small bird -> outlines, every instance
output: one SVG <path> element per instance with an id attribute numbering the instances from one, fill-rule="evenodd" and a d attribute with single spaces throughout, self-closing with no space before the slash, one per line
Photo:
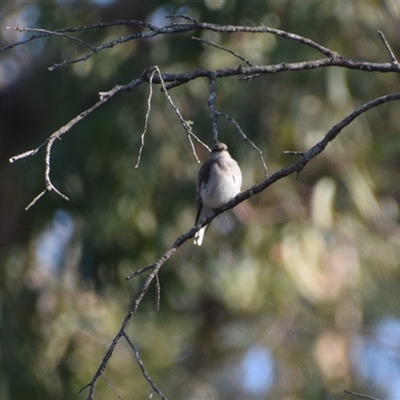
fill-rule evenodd
<path id="1" fill-rule="evenodd" d="M 198 173 L 197 186 L 197 208 L 198 210 L 195 225 L 204 217 L 210 214 L 215 209 L 220 207 L 235 197 L 241 191 L 242 175 L 240 168 L 236 161 L 230 156 L 227 145 L 217 141 L 212 147 L 208 160 L 202 165 Z M 200 229 L 195 235 L 194 243 L 200 247 L 209 224 Z"/>

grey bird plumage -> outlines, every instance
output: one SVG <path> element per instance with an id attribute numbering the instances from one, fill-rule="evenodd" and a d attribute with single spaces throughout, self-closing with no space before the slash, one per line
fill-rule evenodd
<path id="1" fill-rule="evenodd" d="M 242 177 L 240 168 L 235 160 L 229 154 L 227 145 L 218 141 L 213 145 L 208 159 L 201 167 L 198 174 L 197 187 L 197 208 L 198 210 L 195 225 L 204 217 L 210 214 L 215 209 L 223 205 L 235 197 L 241 191 Z M 196 233 L 194 241 L 196 245 L 201 246 L 206 231 L 209 225 L 205 225 Z"/>

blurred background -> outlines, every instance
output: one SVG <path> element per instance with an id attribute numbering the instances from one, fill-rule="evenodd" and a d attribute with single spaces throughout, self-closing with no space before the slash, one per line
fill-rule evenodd
<path id="1" fill-rule="evenodd" d="M 225 52 L 190 39 L 194 35 L 228 47 L 258 65 L 318 59 L 322 55 L 298 43 L 266 34 L 223 34 L 201 31 L 129 42 L 104 51 L 86 61 L 49 72 L 51 64 L 85 55 L 88 49 L 62 37 L 38 39 L 0 54 L 0 399 L 81 399 L 88 393 L 76 393 L 91 380 L 145 276 L 126 282 L 124 276 L 154 261 L 175 239 L 193 226 L 195 215 L 195 185 L 198 168 L 183 128 L 159 88 L 155 88 L 140 167 L 135 169 L 145 118 L 149 89 L 146 84 L 131 92 L 119 94 L 71 130 L 53 147 L 51 176 L 54 184 L 71 199 L 68 203 L 51 192 L 28 211 L 23 210 L 44 187 L 44 152 L 10 165 L 9 157 L 38 146 L 54 131 L 99 100 L 98 94 L 138 77 L 146 67 L 157 64 L 163 73 L 238 66 L 239 60 Z M 287 177 L 212 223 L 201 248 L 188 242 L 160 269 L 161 310 L 155 311 L 156 289 L 150 288 L 128 330 L 151 377 L 169 399 L 352 399 L 345 389 L 387 399 L 400 399 L 400 230 L 399 221 L 400 177 L 399 102 L 376 107 L 356 120 L 296 177 Z M 347 57 L 376 62 L 391 61 L 376 30 L 382 30 L 398 58 L 400 54 L 400 3 L 389 1 L 318 2 L 206 0 L 193 2 L 170 1 L 2 2 L 0 6 L 0 48 L 30 36 L 26 33 L 3 29 L 8 26 L 33 27 L 51 30 L 123 19 L 138 19 L 160 25 L 172 23 L 164 15 L 185 13 L 203 22 L 257 26 L 261 24 L 303 35 Z M 218 80 L 217 108 L 233 117 L 264 154 L 270 174 L 296 161 L 296 156 L 284 155 L 283 150 L 307 150 L 348 113 L 373 98 L 399 90 L 399 75 L 327 68 L 262 76 L 246 83 L 234 77 Z M 150 391 L 129 348 L 121 340 L 97 388 L 95 399 L 144 399 Z M 213 139 L 208 107 L 208 80 L 198 79 L 169 92 L 185 119 L 193 121 L 193 132 L 209 145 Z M 264 179 L 264 171 L 256 153 L 226 120 L 219 122 L 220 140 L 226 142 L 243 171 L 243 190 Z M 83 33 L 78 37 L 95 45 L 139 31 L 134 27 L 120 26 Z M 198 146 L 201 161 L 208 153 Z"/>

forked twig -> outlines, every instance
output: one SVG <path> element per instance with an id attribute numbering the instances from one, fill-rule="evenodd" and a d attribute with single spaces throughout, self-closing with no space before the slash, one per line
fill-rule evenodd
<path id="1" fill-rule="evenodd" d="M 70 200 L 52 184 L 50 176 L 51 169 L 50 162 L 52 147 L 55 141 L 59 139 L 80 121 L 96 110 L 117 93 L 121 91 L 129 91 L 144 82 L 143 78 L 135 79 L 135 80 L 126 85 L 117 85 L 108 92 L 100 93 L 100 100 L 91 107 L 80 114 L 71 120 L 65 125 L 50 135 L 50 137 L 36 148 L 12 157 L 9 159 L 10 163 L 35 155 L 36 153 L 45 148 L 45 181 L 46 189 L 36 196 L 26 208 L 27 210 L 32 206 L 47 192 L 53 191 L 66 200 Z"/>

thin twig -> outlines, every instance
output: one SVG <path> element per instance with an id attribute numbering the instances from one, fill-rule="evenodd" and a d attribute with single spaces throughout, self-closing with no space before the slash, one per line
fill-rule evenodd
<path id="1" fill-rule="evenodd" d="M 158 263 L 154 263 L 154 267 L 142 285 L 139 291 L 135 297 L 131 307 L 126 316 L 122 324 L 120 329 L 114 338 L 104 357 L 97 370 L 93 376 L 90 382 L 81 389 L 80 392 L 89 387 L 89 392 L 86 400 L 93 400 L 97 382 L 102 373 L 105 369 L 121 337 L 125 335 L 126 330 L 132 318 L 136 313 L 139 306 L 151 283 L 157 274 L 162 265 L 165 261 L 164 262 L 161 256 Z M 169 254 L 168 258 L 171 256 Z"/>
<path id="2" fill-rule="evenodd" d="M 346 390 L 344 390 L 345 393 L 358 397 L 371 400 L 380 400 L 380 399 L 367 395 L 366 395 L 359 393 Z"/>
<path id="3" fill-rule="evenodd" d="M 25 210 L 27 210 L 35 204 L 47 191 L 47 189 L 44 189 L 41 193 L 34 198 L 25 208 Z"/>
<path id="4" fill-rule="evenodd" d="M 141 143 L 138 156 L 137 162 L 134 168 L 138 168 L 140 163 L 142 151 L 144 147 L 144 138 L 147 131 L 148 122 L 151 109 L 151 101 L 153 93 L 153 85 L 152 83 L 154 75 L 157 72 L 154 70 L 151 75 L 149 81 L 150 87 L 149 92 L 149 96 L 147 102 L 148 107 L 147 110 L 145 118 L 145 124 L 144 129 L 141 135 Z"/>
<path id="5" fill-rule="evenodd" d="M 123 398 L 118 394 L 109 381 L 106 377 L 103 372 L 101 374 L 107 385 L 117 397 L 121 400 L 123 400 Z"/>
<path id="6" fill-rule="evenodd" d="M 145 368 L 142 360 L 138 351 L 136 347 L 130 339 L 124 330 L 123 335 L 129 345 L 133 351 L 134 355 L 141 370 L 142 374 L 144 377 L 148 382 L 152 388 L 153 391 L 157 393 L 162 400 L 167 400 L 167 399 L 161 391 L 155 384 L 148 374 Z"/>
<path id="7" fill-rule="evenodd" d="M 186 121 L 182 116 L 182 115 L 177 107 L 173 102 L 171 98 L 165 85 L 164 79 L 162 75 L 158 66 L 154 66 L 158 74 L 162 87 L 164 93 L 169 103 L 174 110 L 182 124 L 187 134 L 192 150 L 193 154 L 199 164 L 200 161 L 197 155 L 192 139 L 192 137 L 194 138 L 201 144 L 205 147 L 210 150 L 208 146 L 199 139 L 193 132 L 191 126 L 193 124 L 192 121 Z"/>
<path id="8" fill-rule="evenodd" d="M 166 15 L 165 17 L 166 19 L 179 18 L 185 19 L 190 21 L 194 23 L 198 23 L 197 22 L 193 17 L 183 14 L 176 14 L 171 15 Z"/>
<path id="9" fill-rule="evenodd" d="M 69 201 L 69 198 L 59 191 L 52 183 L 50 177 L 50 159 L 52 146 L 56 139 L 60 139 L 62 133 L 60 131 L 59 133 L 51 135 L 47 143 L 46 149 L 45 162 L 45 182 L 47 191 L 53 191 L 56 193 L 65 200 Z"/>
<path id="10" fill-rule="evenodd" d="M 386 39 L 386 38 L 383 32 L 379 30 L 378 29 L 378 33 L 382 40 L 388 52 L 393 63 L 399 64 L 399 63 L 392 50 L 389 44 Z"/>
<path id="11" fill-rule="evenodd" d="M 210 115 L 212 123 L 213 139 L 214 143 L 219 141 L 218 140 L 218 130 L 217 117 L 216 104 L 215 106 L 216 100 L 216 74 L 212 72 L 212 73 L 209 74 L 209 81 L 210 83 L 208 104 L 210 111 Z"/>
<path id="12" fill-rule="evenodd" d="M 144 272 L 148 271 L 148 270 L 153 268 L 153 264 L 146 266 L 126 276 L 125 277 L 125 278 L 127 281 L 143 273 Z"/>
<path id="13" fill-rule="evenodd" d="M 27 157 L 32 156 L 38 152 L 39 151 L 46 147 L 47 141 L 47 140 L 44 142 L 35 149 L 27 151 L 21 154 L 11 157 L 9 160 L 10 163 L 14 163 L 14 162 Z"/>
<path id="14" fill-rule="evenodd" d="M 66 60 L 59 63 L 55 63 L 51 66 L 47 68 L 51 71 L 57 68 L 85 61 L 93 56 L 103 50 L 112 48 L 120 44 L 128 42 L 132 40 L 142 38 L 146 38 L 146 35 L 141 33 L 136 33 L 124 37 L 120 37 L 114 40 L 93 48 L 92 52 L 78 58 L 70 60 Z M 155 33 L 152 33 L 147 36 L 155 36 Z"/>
<path id="15" fill-rule="evenodd" d="M 159 277 L 157 273 L 156 276 L 156 310 L 159 311 L 160 309 L 160 298 L 161 288 L 159 280 Z"/>
<path id="16" fill-rule="evenodd" d="M 229 53 L 243 61 L 248 65 L 250 66 L 254 66 L 254 64 L 249 61 L 244 57 L 233 51 L 227 48 L 217 44 L 211 41 L 205 39 L 194 37 L 192 37 L 192 39 L 198 41 L 212 46 L 216 48 L 220 49 Z"/>
<path id="17" fill-rule="evenodd" d="M 304 152 L 298 151 L 283 151 L 283 154 L 288 155 L 294 155 L 303 156 L 304 154 Z"/>
<path id="18" fill-rule="evenodd" d="M 80 39 L 73 36 L 68 35 L 65 33 L 36 28 L 28 28 L 10 27 L 6 27 L 5 30 L 16 30 L 22 32 L 37 32 L 44 35 L 45 36 L 60 36 L 64 37 L 73 41 L 75 41 L 84 46 L 90 48 L 93 52 L 94 50 L 95 53 L 96 49 L 95 47 Z"/>
<path id="19" fill-rule="evenodd" d="M 249 142 L 255 151 L 257 151 L 259 155 L 260 160 L 263 166 L 265 177 L 268 177 L 268 172 L 266 164 L 263 155 L 262 151 L 251 141 L 243 131 L 240 126 L 236 121 L 235 119 L 228 115 L 224 113 L 220 112 L 217 112 L 218 116 L 221 116 L 230 121 L 236 128 L 245 141 Z"/>

